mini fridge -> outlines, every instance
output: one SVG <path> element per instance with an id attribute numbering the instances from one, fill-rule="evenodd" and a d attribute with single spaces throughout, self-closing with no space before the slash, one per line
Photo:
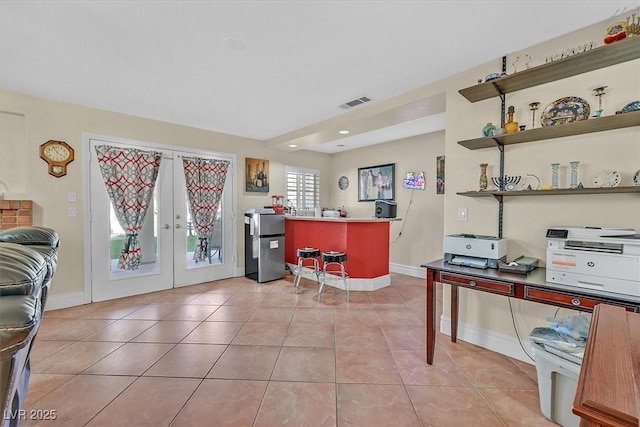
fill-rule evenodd
<path id="1" fill-rule="evenodd" d="M 245 213 L 244 218 L 245 242 L 245 276 L 261 283 L 283 278 L 285 274 L 285 253 L 284 249 L 285 223 L 284 214 L 266 213 Z"/>

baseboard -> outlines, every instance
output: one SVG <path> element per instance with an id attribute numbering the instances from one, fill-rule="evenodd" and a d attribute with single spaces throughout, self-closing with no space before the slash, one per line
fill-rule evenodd
<path id="1" fill-rule="evenodd" d="M 91 298 L 82 291 L 78 291 L 61 294 L 48 294 L 46 302 L 45 311 L 47 311 L 77 306 L 87 304 L 91 302 Z"/>
<path id="2" fill-rule="evenodd" d="M 535 364 L 527 354 L 533 356 L 529 341 L 525 340 L 522 344 L 528 353 L 525 353 L 521 347 L 517 337 L 506 335 L 493 331 L 484 329 L 474 325 L 458 321 L 457 339 L 470 343 L 530 364 Z M 443 315 L 440 322 L 440 331 L 449 336 L 451 335 L 451 323 L 450 318 Z"/>
<path id="3" fill-rule="evenodd" d="M 419 278 L 426 279 L 426 269 L 421 267 L 415 267 L 413 266 L 390 263 L 389 270 L 390 268 L 390 272 L 396 273 Z"/>

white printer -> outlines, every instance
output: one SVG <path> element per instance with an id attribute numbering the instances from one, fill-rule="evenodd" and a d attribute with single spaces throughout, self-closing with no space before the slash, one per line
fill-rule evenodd
<path id="1" fill-rule="evenodd" d="M 562 284 L 634 296 L 640 296 L 640 235 L 635 229 L 589 227 L 555 227 L 547 230 L 546 282 Z"/>
<path id="2" fill-rule="evenodd" d="M 444 257 L 445 261 L 451 264 L 466 266 L 485 269 L 488 267 L 497 269 L 499 261 L 505 261 L 507 253 L 507 240 L 498 237 L 469 234 L 455 234 L 445 236 L 443 241 Z"/>

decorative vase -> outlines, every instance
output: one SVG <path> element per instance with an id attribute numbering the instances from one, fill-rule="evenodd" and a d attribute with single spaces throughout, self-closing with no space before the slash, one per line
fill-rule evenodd
<path id="1" fill-rule="evenodd" d="M 571 175 L 570 188 L 573 189 L 578 188 L 577 170 L 580 162 L 578 161 L 572 161 L 570 162 L 571 170 Z"/>
<path id="2" fill-rule="evenodd" d="M 558 174 L 560 163 L 553 163 L 551 164 L 552 170 L 552 187 L 553 189 L 557 189 L 559 188 L 558 181 Z"/>
<path id="3" fill-rule="evenodd" d="M 482 135 L 485 137 L 493 136 L 496 129 L 496 127 L 490 122 L 483 127 L 482 131 Z"/>
<path id="4" fill-rule="evenodd" d="M 503 128 L 505 129 L 505 133 L 509 134 L 510 133 L 514 133 L 518 132 L 519 128 L 518 124 L 519 123 L 514 121 L 513 117 L 515 110 L 513 106 L 509 106 L 508 109 L 508 116 L 507 123 L 504 124 Z"/>
<path id="5" fill-rule="evenodd" d="M 486 163 L 481 163 L 480 166 L 481 172 L 479 180 L 479 186 L 480 190 L 484 190 L 488 188 L 487 168 L 488 164 Z"/>

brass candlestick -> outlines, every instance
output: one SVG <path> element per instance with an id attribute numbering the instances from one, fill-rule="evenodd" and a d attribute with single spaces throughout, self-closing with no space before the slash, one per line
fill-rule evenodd
<path id="1" fill-rule="evenodd" d="M 593 89 L 595 93 L 595 94 L 598 98 L 598 108 L 595 113 L 593 117 L 601 117 L 603 112 L 602 105 L 602 97 L 605 93 L 606 95 L 605 89 L 609 86 L 603 86 Z"/>
<path id="2" fill-rule="evenodd" d="M 529 105 L 532 112 L 532 129 L 535 128 L 535 113 L 538 108 L 539 108 L 540 102 L 533 102 L 529 104 Z"/>

